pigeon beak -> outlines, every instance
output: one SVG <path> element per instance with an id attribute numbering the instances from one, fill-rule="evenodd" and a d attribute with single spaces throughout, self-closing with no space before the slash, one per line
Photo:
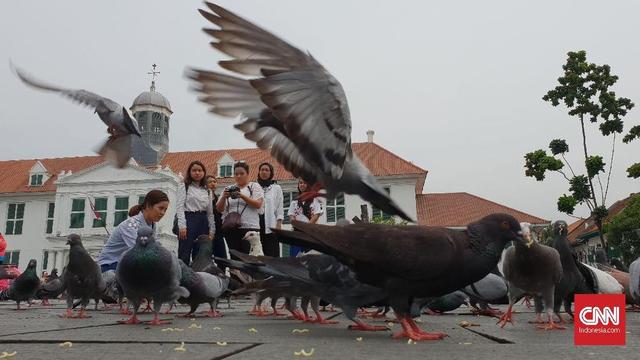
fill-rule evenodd
<path id="1" fill-rule="evenodd" d="M 525 246 L 526 245 L 528 249 L 529 248 L 533 245 L 534 242 L 531 236 L 527 232 L 524 237 L 526 240 Z"/>

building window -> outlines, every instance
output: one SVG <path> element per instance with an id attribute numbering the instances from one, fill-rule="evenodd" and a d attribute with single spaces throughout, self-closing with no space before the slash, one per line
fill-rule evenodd
<path id="1" fill-rule="evenodd" d="M 46 226 L 46 234 L 50 234 L 53 232 L 54 210 L 55 212 L 55 203 L 48 203 L 48 208 Z"/>
<path id="2" fill-rule="evenodd" d="M 85 199 L 82 198 L 78 199 L 72 199 L 72 207 L 70 221 L 70 228 L 84 228 L 85 208 Z"/>
<path id="3" fill-rule="evenodd" d="M 23 223 L 25 207 L 24 202 L 19 204 L 9 204 L 8 209 L 8 213 L 5 233 L 9 235 L 17 235 L 22 234 Z"/>
<path id="4" fill-rule="evenodd" d="M 19 260 L 20 252 L 19 250 L 17 251 L 7 251 L 5 254 L 5 259 L 3 263 L 9 265 L 14 265 L 18 266 L 19 264 Z"/>
<path id="5" fill-rule="evenodd" d="M 114 226 L 116 226 L 126 219 L 128 216 L 129 202 L 129 198 L 127 197 L 116 197 L 115 211 L 114 216 Z"/>
<path id="6" fill-rule="evenodd" d="M 152 132 L 156 134 L 161 134 L 163 133 L 162 126 L 162 118 L 161 120 L 162 115 L 158 113 L 153 113 L 152 116 Z"/>
<path id="7" fill-rule="evenodd" d="M 290 224 L 290 220 L 288 215 L 287 215 L 291 202 L 296 199 L 299 193 L 296 191 L 292 192 L 283 192 L 283 202 L 284 214 L 285 214 L 283 222 L 285 224 Z"/>
<path id="8" fill-rule="evenodd" d="M 100 227 L 104 227 L 106 223 L 107 210 L 108 198 L 95 198 L 94 210 L 94 214 L 93 227 L 95 228 Z M 99 214 L 100 219 L 96 218 Z"/>
<path id="9" fill-rule="evenodd" d="M 41 174 L 32 174 L 30 178 L 30 186 L 41 186 L 43 182 L 43 175 Z"/>
<path id="10" fill-rule="evenodd" d="M 377 208 L 372 205 L 372 220 L 375 219 L 386 221 L 392 220 L 393 216 L 389 214 L 388 214 Z M 390 188 L 388 187 L 384 187 L 385 191 L 390 195 Z"/>
<path id="11" fill-rule="evenodd" d="M 44 270 L 46 270 L 48 268 L 48 264 L 49 252 L 45 250 L 43 253 L 42 268 Z"/>
<path id="12" fill-rule="evenodd" d="M 345 208 L 345 201 L 344 194 L 340 193 L 335 199 L 327 199 L 326 210 L 327 222 L 330 223 L 336 222 L 337 220 L 344 219 L 346 215 Z"/>
<path id="13" fill-rule="evenodd" d="M 143 204 L 141 203 L 143 203 L 146 196 L 147 195 L 139 195 L 138 200 L 138 204 L 141 205 Z"/>
<path id="14" fill-rule="evenodd" d="M 219 177 L 232 177 L 233 175 L 233 165 L 220 165 L 219 168 Z"/>
<path id="15" fill-rule="evenodd" d="M 164 135 L 167 136 L 168 136 L 169 126 L 169 117 L 165 116 L 164 117 Z"/>

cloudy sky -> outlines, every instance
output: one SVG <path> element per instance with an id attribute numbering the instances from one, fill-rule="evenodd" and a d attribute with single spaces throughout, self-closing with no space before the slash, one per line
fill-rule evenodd
<path id="1" fill-rule="evenodd" d="M 349 100 L 353 124 L 353 141 L 366 141 L 366 130 L 374 129 L 376 143 L 428 170 L 425 192 L 469 192 L 548 219 L 567 218 L 556 211 L 555 201 L 569 186 L 555 173 L 542 183 L 524 176 L 523 156 L 526 152 L 547 146 L 553 138 L 567 138 L 571 150 L 569 158 L 577 168 L 581 168 L 579 126 L 561 107 L 554 108 L 540 98 L 555 85 L 568 51 L 584 49 L 592 62 L 609 64 L 620 79 L 614 91 L 640 104 L 640 44 L 637 37 L 638 3 L 627 1 L 462 1 L 448 2 L 347 0 L 304 1 L 300 0 L 219 0 L 220 4 L 254 21 L 313 54 L 341 81 Z M 200 30 L 206 23 L 196 10 L 202 3 L 194 0 L 152 1 L 35 0 L 6 2 L 0 15 L 0 61 L 7 65 L 0 69 L 0 160 L 90 155 L 105 133 L 104 125 L 89 111 L 61 98 L 24 87 L 9 70 L 9 59 L 41 79 L 69 88 L 85 88 L 127 105 L 141 92 L 148 89 L 150 64 L 157 63 L 161 72 L 156 88 L 170 100 L 173 110 L 170 151 L 252 147 L 232 126 L 232 121 L 210 115 L 197 100 L 184 76 L 185 67 L 194 66 L 215 69 L 220 56 L 208 44 L 209 40 Z M 608 203 L 640 190 L 640 182 L 625 178 L 625 169 L 640 158 L 640 141 L 630 145 L 617 143 Z M 611 139 L 598 137 L 594 127 L 588 133 L 589 146 L 609 162 Z M 640 122 L 640 109 L 634 109 L 626 119 L 626 129 Z"/>

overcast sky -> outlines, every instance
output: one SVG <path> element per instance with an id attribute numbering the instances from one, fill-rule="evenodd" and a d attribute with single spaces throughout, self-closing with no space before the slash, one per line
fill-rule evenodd
<path id="1" fill-rule="evenodd" d="M 569 191 L 565 180 L 555 173 L 542 183 L 524 176 L 523 156 L 526 152 L 546 147 L 553 138 L 567 138 L 574 167 L 581 168 L 579 126 L 562 107 L 554 108 L 540 98 L 555 85 L 568 51 L 585 49 L 591 62 L 610 64 L 614 73 L 621 77 L 614 91 L 640 104 L 640 45 L 637 26 L 640 3 L 629 1 L 385 1 L 219 0 L 220 4 L 278 34 L 293 44 L 312 53 L 342 84 L 349 100 L 353 124 L 353 142 L 365 141 L 368 128 L 376 131 L 375 142 L 429 171 L 424 192 L 468 192 L 548 219 L 567 218 L 556 211 L 556 197 Z M 190 66 L 217 69 L 216 61 L 223 58 L 208 45 L 209 39 L 200 29 L 207 23 L 195 10 L 203 3 L 192 0 L 31 1 L 6 1 L 0 14 L 0 61 L 7 65 L 0 69 L 0 160 L 90 155 L 105 135 L 105 127 L 92 112 L 60 97 L 26 88 L 9 70 L 9 59 L 39 78 L 61 86 L 91 90 L 128 106 L 139 93 L 148 89 L 150 64 L 157 63 L 161 72 L 156 88 L 170 100 L 174 113 L 171 120 L 170 151 L 252 147 L 232 126 L 232 121 L 210 115 L 189 90 L 183 71 Z M 632 144 L 618 143 L 608 203 L 640 190 L 640 181 L 626 178 L 625 168 L 640 158 L 640 140 Z M 596 136 L 595 126 L 589 132 L 589 146 L 609 162 L 611 140 Z M 640 122 L 640 109 L 633 109 L 625 121 L 625 130 Z M 576 214 L 587 215 L 585 208 Z"/>

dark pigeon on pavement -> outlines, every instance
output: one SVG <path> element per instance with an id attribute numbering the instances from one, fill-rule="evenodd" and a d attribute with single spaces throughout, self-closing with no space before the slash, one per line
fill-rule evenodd
<path id="1" fill-rule="evenodd" d="M 36 298 L 42 300 L 42 305 L 47 306 L 51 306 L 48 300 L 51 299 L 57 299 L 64 291 L 64 286 L 62 280 L 58 275 L 58 270 L 54 268 L 51 272 L 48 278 L 46 283 L 42 285 L 36 294 Z"/>
<path id="2" fill-rule="evenodd" d="M 293 222 L 294 231 L 275 230 L 279 241 L 294 245 L 307 247 L 335 257 L 355 273 L 358 281 L 384 289 L 389 297 L 390 304 L 403 328 L 395 337 L 407 337 L 413 340 L 427 340 L 442 339 L 447 334 L 423 332 L 411 317 L 412 299 L 442 296 L 481 279 L 495 268 L 507 241 L 522 241 L 520 225 L 514 217 L 506 214 L 492 214 L 470 224 L 464 232 L 440 227 L 369 224 L 357 224 L 341 226 L 330 226 Z"/>
<path id="3" fill-rule="evenodd" d="M 124 253 L 116 270 L 116 277 L 126 296 L 133 306 L 133 315 L 129 320 L 121 322 L 128 324 L 137 324 L 141 322 L 137 317 L 138 310 L 143 298 L 153 300 L 154 319 L 147 324 L 156 325 L 165 324 L 170 322 L 159 320 L 158 315 L 163 303 L 174 303 L 181 297 L 189 297 L 189 291 L 180 285 L 181 271 L 177 256 L 158 243 L 155 239 L 153 229 L 143 226 L 138 229 L 138 235 L 135 246 Z"/>
<path id="4" fill-rule="evenodd" d="M 188 266 L 182 260 L 178 260 L 181 268 L 181 276 L 180 285 L 189 290 L 189 296 L 179 298 L 178 302 L 182 304 L 188 304 L 191 310 L 184 317 L 189 317 L 193 315 L 197 309 L 199 305 L 205 303 L 210 305 L 210 310 L 205 314 L 210 317 L 218 317 L 222 316 L 217 311 L 217 304 L 219 299 L 226 291 L 229 284 L 229 278 L 223 275 L 213 275 L 207 272 L 196 272 Z"/>
<path id="5" fill-rule="evenodd" d="M 75 90 L 62 88 L 45 83 L 30 76 L 24 71 L 12 66 L 17 76 L 26 84 L 37 89 L 59 93 L 80 104 L 89 107 L 94 110 L 107 127 L 107 131 L 110 135 L 108 139 L 99 150 L 98 153 L 102 155 L 116 167 L 121 168 L 125 167 L 131 156 L 131 136 L 134 135 L 140 137 L 140 132 L 135 118 L 129 110 L 124 106 L 119 104 L 112 100 L 85 90 Z"/>
<path id="6" fill-rule="evenodd" d="M 352 124 L 347 100 L 342 86 L 324 67 L 309 54 L 294 47 L 266 30 L 215 4 L 206 2 L 207 10 L 200 10 L 201 15 L 218 28 L 203 30 L 215 39 L 212 46 L 233 59 L 218 62 L 221 67 L 238 74 L 252 76 L 251 80 L 210 71 L 193 69 L 187 75 L 197 83 L 195 90 L 202 94 L 198 99 L 211 106 L 211 112 L 227 117 L 243 116 L 245 121 L 235 126 L 261 149 L 270 151 L 271 155 L 296 177 L 302 178 L 310 184 L 314 184 L 309 194 L 316 194 L 323 185 L 330 199 L 341 193 L 356 194 L 386 213 L 400 216 L 407 221 L 413 221 L 401 207 L 395 203 L 352 150 L 351 143 Z"/>
<path id="7" fill-rule="evenodd" d="M 502 315 L 501 311 L 490 306 L 490 304 L 508 304 L 508 285 L 506 279 L 496 273 L 493 272 L 488 274 L 482 279 L 461 289 L 469 298 L 469 303 L 473 309 L 472 312 L 478 315 L 492 316 L 494 317 Z"/>
<path id="8" fill-rule="evenodd" d="M 69 261 L 62 275 L 62 280 L 66 291 L 67 311 L 64 317 L 69 318 L 86 318 L 86 307 L 91 299 L 99 298 L 105 289 L 105 284 L 99 266 L 83 246 L 80 236 L 76 234 L 70 234 L 68 238 L 67 244 L 70 245 L 69 257 Z M 73 313 L 73 303 L 74 299 L 79 299 L 81 309 L 76 317 Z"/>
<path id="9" fill-rule="evenodd" d="M 536 303 L 536 322 L 541 322 L 541 310 L 546 309 L 548 324 L 544 326 L 538 326 L 545 329 L 564 329 L 564 327 L 555 324 L 553 318 L 554 292 L 556 286 L 560 283 L 563 273 L 562 265 L 558 251 L 551 247 L 537 243 L 531 238 L 530 231 L 523 225 L 523 230 L 528 241 L 526 243 L 515 242 L 514 246 L 509 247 L 505 253 L 503 267 L 504 275 L 509 284 L 509 306 L 506 312 L 497 323 L 504 327 L 508 321 L 512 324 L 512 309 L 514 304 L 526 295 L 534 296 Z"/>
<path id="10" fill-rule="evenodd" d="M 22 274 L 13 280 L 8 288 L 0 293 L 0 300 L 11 300 L 16 301 L 17 306 L 16 310 L 25 310 L 20 307 L 20 303 L 24 301 L 28 302 L 35 297 L 36 293 L 40 286 L 40 280 L 37 275 L 36 269 L 37 263 L 36 259 L 31 259 L 29 262 L 27 267 Z"/>
<path id="11" fill-rule="evenodd" d="M 591 285 L 586 281 L 584 274 L 580 269 L 582 265 L 578 260 L 569 243 L 567 238 L 568 226 L 565 221 L 560 220 L 553 223 L 554 238 L 554 248 L 558 251 L 562 265 L 563 274 L 560 283 L 555 286 L 554 299 L 554 313 L 559 319 L 561 323 L 565 323 L 560 313 L 560 308 L 563 303 L 566 312 L 573 318 L 573 314 L 571 307 L 575 294 L 587 294 L 594 293 L 593 277 L 589 277 Z"/>
<path id="12" fill-rule="evenodd" d="M 421 304 L 421 308 L 429 314 L 434 315 L 440 314 L 458 309 L 461 305 L 469 303 L 469 297 L 462 291 L 458 290 L 451 293 L 435 298 L 429 299 Z"/>

